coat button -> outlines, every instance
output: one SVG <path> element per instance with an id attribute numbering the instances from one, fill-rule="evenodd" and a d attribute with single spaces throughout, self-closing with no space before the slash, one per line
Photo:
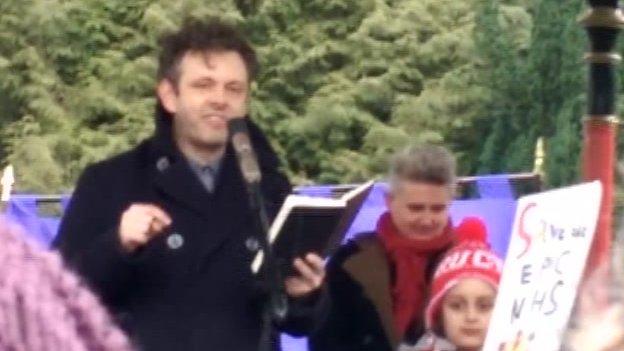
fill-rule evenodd
<path id="1" fill-rule="evenodd" d="M 163 172 L 169 168 L 170 164 L 169 160 L 167 157 L 163 156 L 158 159 L 156 163 L 156 168 L 161 172 Z"/>
<path id="2" fill-rule="evenodd" d="M 248 237 L 245 242 L 245 245 L 247 249 L 251 252 L 255 252 L 258 251 L 260 244 L 259 246 L 259 241 L 254 237 Z"/>
<path id="3" fill-rule="evenodd" d="M 167 238 L 166 242 L 168 247 L 173 250 L 176 250 L 182 247 L 184 243 L 184 238 L 178 233 L 171 233 Z"/>

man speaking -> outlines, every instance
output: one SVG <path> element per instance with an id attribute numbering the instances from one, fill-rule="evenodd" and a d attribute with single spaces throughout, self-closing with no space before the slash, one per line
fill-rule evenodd
<path id="1" fill-rule="evenodd" d="M 141 350 L 227 350 L 238 351 L 257 350 L 262 330 L 262 303 L 250 265 L 258 249 L 252 212 L 249 207 L 245 186 L 232 146 L 228 141 L 228 123 L 231 119 L 247 115 L 250 96 L 250 84 L 257 70 L 255 51 L 234 28 L 217 21 L 205 23 L 189 21 L 178 31 L 163 37 L 158 69 L 156 127 L 154 135 L 130 151 L 88 167 L 81 176 L 61 225 L 59 236 L 55 243 L 69 264 L 82 274 L 107 305 Z M 302 334 L 311 323 L 309 313 L 325 275 L 322 259 L 313 253 L 293 261 L 297 275 L 284 280 L 284 288 L 292 304 L 291 313 L 280 326 L 284 330 Z M 260 130 L 247 119 L 251 140 L 262 176 L 260 186 L 269 214 L 275 213 L 290 190 L 289 182 L 278 170 L 278 159 Z"/>

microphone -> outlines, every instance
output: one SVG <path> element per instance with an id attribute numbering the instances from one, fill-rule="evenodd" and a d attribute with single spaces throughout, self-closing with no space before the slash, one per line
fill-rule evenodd
<path id="1" fill-rule="evenodd" d="M 259 184 L 261 179 L 261 172 L 258 164 L 256 155 L 253 149 L 250 139 L 246 119 L 243 117 L 236 117 L 229 120 L 228 127 L 232 142 L 243 178 L 248 185 L 255 184 Z"/>

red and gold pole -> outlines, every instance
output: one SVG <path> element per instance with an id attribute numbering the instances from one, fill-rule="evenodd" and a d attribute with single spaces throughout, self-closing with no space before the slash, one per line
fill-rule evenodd
<path id="1" fill-rule="evenodd" d="M 588 273 L 602 264 L 607 264 L 610 260 L 610 253 L 612 238 L 614 187 L 614 174 L 616 158 L 616 138 L 619 121 L 616 115 L 615 106 L 616 89 L 615 78 L 615 66 L 622 58 L 614 51 L 618 34 L 624 22 L 624 17 L 618 5 L 618 0 L 589 0 L 590 8 L 581 21 L 589 36 L 590 51 L 584 56 L 589 65 L 588 94 L 588 114 L 584 121 L 584 138 L 582 156 L 582 164 L 583 178 L 588 181 L 600 180 L 603 186 L 603 196 L 599 218 L 593 244 L 588 263 Z"/>

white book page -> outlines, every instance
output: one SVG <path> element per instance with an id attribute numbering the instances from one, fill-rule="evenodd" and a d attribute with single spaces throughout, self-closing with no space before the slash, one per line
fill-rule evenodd
<path id="1" fill-rule="evenodd" d="M 375 181 L 374 180 L 370 180 L 370 181 L 364 183 L 358 186 L 344 194 L 341 198 L 342 199 L 346 202 L 347 202 L 354 198 L 365 190 L 373 185 Z"/>

